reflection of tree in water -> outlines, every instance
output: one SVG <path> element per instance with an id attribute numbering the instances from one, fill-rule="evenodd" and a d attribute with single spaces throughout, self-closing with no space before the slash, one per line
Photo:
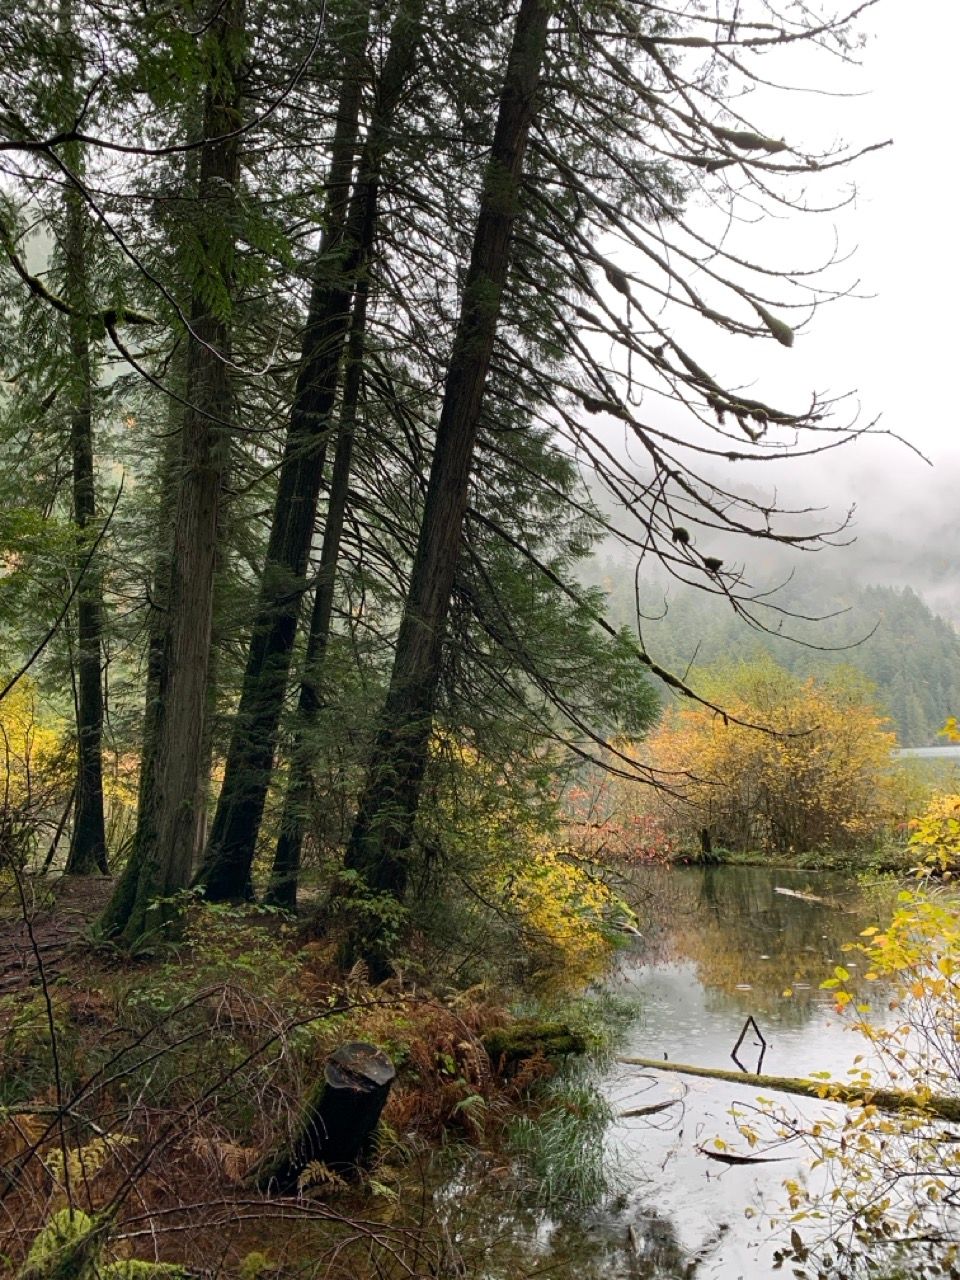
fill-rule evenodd
<path id="1" fill-rule="evenodd" d="M 688 1254 L 679 1244 L 673 1223 L 652 1210 L 646 1210 L 636 1215 L 627 1232 L 629 1257 L 628 1274 L 639 1280 L 651 1280 L 668 1277 L 684 1280 L 695 1275 L 698 1259 Z"/>
<path id="2" fill-rule="evenodd" d="M 543 1275 L 581 1280 L 691 1280 L 696 1276 L 699 1262 L 709 1254 L 721 1238 L 706 1242 L 697 1254 L 691 1254 L 680 1245 L 672 1222 L 645 1205 L 625 1209 L 621 1202 L 598 1214 L 575 1211 L 554 1220 L 528 1210 L 510 1210 L 499 1215 L 496 1233 L 489 1233 L 489 1219 L 483 1240 L 470 1240 L 470 1232 L 455 1231 L 456 1250 L 466 1275 L 483 1275 L 486 1280 L 515 1280 L 523 1276 Z M 473 1250 L 478 1244 L 482 1252 L 482 1265 Z"/>
<path id="3" fill-rule="evenodd" d="M 703 868 L 653 868 L 635 879 L 637 910 L 646 943 L 642 958 L 653 965 L 692 960 L 704 989 L 742 1004 L 745 1013 L 768 1013 L 776 1009 L 787 1023 L 805 1023 L 820 1000 L 819 983 L 841 962 L 843 945 L 855 939 L 865 924 L 874 922 L 875 904 L 866 903 L 849 881 L 761 867 L 707 867 Z M 831 900 L 827 903 L 811 902 L 775 893 L 777 886 L 811 891 Z M 784 1001 L 784 989 L 793 989 L 793 999 Z"/>
<path id="4" fill-rule="evenodd" d="M 693 1253 L 685 1249 L 678 1240 L 674 1223 L 651 1207 L 641 1202 L 627 1208 L 609 1211 L 600 1217 L 587 1234 L 582 1226 L 570 1224 L 556 1233 L 556 1275 L 601 1280 L 623 1280 L 694 1280 L 701 1262 L 705 1261 L 721 1243 L 727 1229 L 724 1224 Z M 569 1245 L 585 1238 L 589 1239 L 592 1259 L 596 1259 L 596 1269 L 584 1268 L 565 1270 L 559 1265 L 564 1257 L 571 1261 L 576 1259 L 576 1251 Z M 550 1270 L 545 1258 L 543 1271 Z"/>
<path id="5" fill-rule="evenodd" d="M 696 1275 L 699 1261 L 706 1258 L 720 1242 L 725 1227 L 692 1254 L 681 1247 L 673 1223 L 649 1204 L 650 1183 L 630 1191 L 609 1189 L 600 1203 L 591 1205 L 568 1202 L 544 1210 L 530 1199 L 530 1189 L 509 1163 L 495 1165 L 480 1157 L 445 1169 L 430 1191 L 435 1228 L 440 1230 L 451 1267 L 449 1276 L 482 1278 L 486 1280 L 520 1280 L 524 1277 L 548 1276 L 563 1280 L 685 1280 Z"/>

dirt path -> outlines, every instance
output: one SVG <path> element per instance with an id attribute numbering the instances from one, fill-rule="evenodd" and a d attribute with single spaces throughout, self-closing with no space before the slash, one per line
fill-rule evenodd
<path id="1" fill-rule="evenodd" d="M 39 977 L 37 957 L 38 951 L 48 981 L 63 973 L 64 959 L 71 945 L 80 933 L 99 913 L 105 905 L 113 886 L 112 878 L 100 876 L 85 877 L 63 877 L 55 881 L 38 877 L 24 877 L 23 886 L 28 909 L 25 918 L 16 889 L 7 889 L 0 904 L 0 996 L 35 985 Z"/>

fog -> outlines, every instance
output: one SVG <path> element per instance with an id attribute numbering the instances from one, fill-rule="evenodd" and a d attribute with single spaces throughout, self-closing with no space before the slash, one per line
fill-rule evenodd
<path id="1" fill-rule="evenodd" d="M 865 14 L 867 44 L 855 54 L 860 66 L 824 59 L 813 81 L 820 90 L 842 90 L 844 97 L 805 91 L 788 94 L 757 91 L 742 109 L 769 134 L 811 151 L 841 139 L 855 146 L 892 139 L 893 145 L 865 157 L 838 177 L 810 182 L 810 199 L 842 197 L 856 184 L 856 199 L 834 214 L 768 216 L 735 229 L 757 259 L 769 264 L 823 261 L 835 248 L 844 261 L 832 269 L 831 284 L 852 294 L 820 308 L 789 351 L 772 342 L 750 342 L 694 327 L 697 357 L 723 380 L 740 379 L 751 395 L 800 408 L 811 392 L 854 395 L 838 412 L 839 421 L 858 412 L 861 423 L 878 419 L 877 433 L 818 457 L 739 468 L 738 485 L 776 493 L 782 505 L 825 507 L 835 516 L 855 507 L 850 529 L 853 545 L 797 559 L 800 574 L 842 570 L 864 583 L 913 586 L 934 608 L 960 624 L 960 441 L 954 392 L 956 304 L 960 282 L 956 244 L 954 62 L 960 39 L 960 7 L 933 0 L 918 0 L 908 6 L 888 0 Z M 811 66 L 799 57 L 780 65 L 796 85 L 811 84 Z M 690 430 L 675 406 L 646 404 L 646 414 L 659 413 Z M 695 212 L 706 228 L 716 216 L 706 207 Z M 763 556 L 771 573 L 788 561 Z M 675 332 L 685 344 L 690 330 L 675 322 Z"/>
<path id="2" fill-rule="evenodd" d="M 844 301 L 821 311 L 810 334 L 799 338 L 796 353 L 812 373 L 811 384 L 857 388 L 867 416 L 882 414 L 881 425 L 909 440 L 929 458 L 931 466 L 889 439 L 864 440 L 831 456 L 827 466 L 797 465 L 790 491 L 812 496 L 821 493 L 835 505 L 856 504 L 856 545 L 844 551 L 844 562 L 865 581 L 911 584 L 936 608 L 960 623 L 960 444 L 955 393 L 956 301 L 960 284 L 960 265 L 956 244 L 956 197 L 954 73 L 960 30 L 960 8 L 938 0 L 917 0 L 909 5 L 888 1 L 871 12 L 869 39 L 856 77 L 867 96 L 828 107 L 857 139 L 892 137 L 894 145 L 856 166 L 857 203 L 838 220 L 842 237 L 858 246 L 854 266 L 870 299 Z M 824 123 L 824 101 L 819 100 L 813 118 Z"/>

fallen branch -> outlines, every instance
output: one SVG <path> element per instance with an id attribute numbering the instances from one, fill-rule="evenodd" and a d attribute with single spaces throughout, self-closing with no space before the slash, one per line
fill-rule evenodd
<path id="1" fill-rule="evenodd" d="M 649 1105 L 625 1111 L 619 1114 L 618 1118 L 633 1118 L 647 1116 L 659 1113 L 679 1103 L 680 1099 L 670 1099 L 670 1100 Z"/>
<path id="2" fill-rule="evenodd" d="M 719 1068 L 704 1067 L 646 1058 L 620 1057 L 616 1060 L 622 1064 L 719 1080 L 766 1090 L 793 1094 L 855 1106 L 873 1105 L 881 1110 L 892 1112 L 915 1112 L 940 1120 L 960 1123 L 960 1098 L 935 1094 L 922 1098 L 907 1091 L 846 1085 L 838 1082 L 741 1072 Z"/>
<path id="3" fill-rule="evenodd" d="M 712 1150 L 707 1147 L 700 1145 L 695 1148 L 699 1153 L 713 1160 L 732 1166 L 736 1166 L 785 1161 L 792 1157 L 779 1157 L 744 1155 L 724 1151 Z"/>
<path id="4" fill-rule="evenodd" d="M 832 898 L 827 898 L 807 892 L 798 891 L 785 887 L 775 886 L 773 892 L 779 895 L 790 897 L 801 901 L 823 905 L 839 910 L 849 912 L 849 908 L 843 903 Z"/>
<path id="5" fill-rule="evenodd" d="M 757 1073 L 761 1072 L 764 1058 L 768 1045 L 758 1025 L 752 1015 L 748 1015 L 740 1034 L 730 1056 L 743 1073 L 747 1074 L 747 1069 L 743 1065 L 737 1055 L 751 1025 L 758 1038 L 760 1051 L 757 1063 Z"/>

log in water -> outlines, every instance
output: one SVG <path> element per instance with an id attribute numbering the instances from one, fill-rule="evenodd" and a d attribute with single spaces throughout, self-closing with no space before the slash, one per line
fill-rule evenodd
<path id="1" fill-rule="evenodd" d="M 891 1089 L 855 1087 L 832 1081 L 821 1081 L 682 1064 L 664 1060 L 633 1057 L 618 1057 L 617 1061 L 622 1064 L 713 1079 L 768 1090 L 806 1096 L 847 1105 L 872 1105 L 881 1110 L 895 1112 L 914 1111 L 938 1120 L 960 1123 L 960 1099 L 944 1095 L 918 1096 L 905 1091 Z"/>

